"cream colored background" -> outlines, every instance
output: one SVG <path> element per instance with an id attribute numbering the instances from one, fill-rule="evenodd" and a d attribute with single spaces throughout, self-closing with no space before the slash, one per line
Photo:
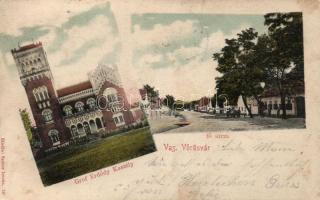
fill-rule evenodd
<path id="1" fill-rule="evenodd" d="M 71 180 L 47 187 L 43 187 L 24 132 L 17 110 L 25 100 L 25 94 L 17 78 L 17 85 L 12 85 L 2 63 L 0 63 L 0 136 L 5 139 L 5 166 L 6 170 L 5 183 L 6 195 L 0 197 L 6 199 L 67 199 L 71 200 L 104 199 L 205 199 L 200 195 L 191 198 L 190 192 L 205 192 L 211 189 L 217 190 L 220 199 L 282 199 L 289 200 L 293 199 L 310 200 L 320 199 L 320 166 L 319 159 L 320 147 L 319 126 L 320 110 L 320 92 L 319 88 L 320 70 L 319 40 L 320 36 L 320 5 L 319 1 L 211 1 L 141 1 L 130 1 L 111 1 L 111 5 L 117 21 L 122 43 L 122 57 L 126 58 L 119 63 L 123 80 L 128 80 L 127 85 L 137 75 L 131 67 L 125 67 L 131 65 L 130 30 L 131 24 L 129 15 L 138 13 L 241 13 L 245 14 L 250 13 L 256 14 L 270 12 L 302 11 L 304 23 L 306 103 L 306 123 L 307 129 L 299 130 L 259 131 L 219 133 L 220 134 L 229 134 L 230 139 L 205 139 L 206 133 L 155 135 L 154 138 L 159 151 L 133 160 L 134 167 L 117 173 L 78 185 Z M 261 173 L 257 173 L 254 178 L 258 184 L 253 187 L 232 187 L 214 188 L 197 185 L 185 187 L 178 183 L 189 173 L 210 178 L 220 174 L 225 175 L 236 173 L 246 173 L 253 170 L 249 168 L 243 168 L 243 164 L 251 159 L 258 160 L 271 158 L 277 162 L 284 162 L 294 159 L 303 159 L 311 161 L 309 165 L 300 170 L 294 178 L 295 181 L 300 181 L 300 187 L 296 189 L 265 189 L 264 184 L 267 178 L 278 172 L 283 178 L 295 170 L 291 168 L 264 168 Z M 26 1 L 0 1 L 0 30 L 25 24 L 30 20 L 36 20 L 31 11 L 35 9 L 44 12 L 54 11 L 57 15 L 55 20 L 59 20 L 59 7 L 66 3 L 81 10 L 87 6 L 101 1 Z M 186 143 L 207 144 L 218 148 L 206 153 L 164 152 L 163 143 L 177 144 Z M 182 166 L 176 164 L 189 159 L 204 159 L 209 158 L 213 160 L 221 158 L 233 163 L 227 168 L 212 167 Z M 291 152 L 254 152 L 251 147 L 262 142 L 274 142 L 280 146 L 295 149 Z M 241 142 L 243 149 L 239 151 L 221 151 L 221 147 L 232 140 L 236 143 Z M 146 164 L 157 157 L 163 158 L 166 166 L 150 167 Z M 3 10 L 12 10 L 12 6 L 17 6 L 16 17 L 12 18 L 4 14 Z M 19 18 L 19 12 L 23 12 L 29 10 L 29 17 Z M 155 194 L 140 193 L 145 189 L 152 190 L 160 192 Z M 160 183 L 156 181 L 159 175 L 164 176 Z M 149 182 L 136 183 L 142 179 Z"/>

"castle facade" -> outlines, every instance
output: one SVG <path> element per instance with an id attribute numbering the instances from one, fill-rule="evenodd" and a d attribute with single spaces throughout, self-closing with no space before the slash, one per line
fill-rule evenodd
<path id="1" fill-rule="evenodd" d="M 46 151 L 50 151 L 68 145 L 72 141 L 100 132 L 107 134 L 140 122 L 143 117 L 142 111 L 136 108 L 132 109 L 128 101 L 120 80 L 118 70 L 116 65 L 109 66 L 105 65 L 100 65 L 93 71 L 88 74 L 88 80 L 84 82 L 56 90 L 47 57 L 41 42 L 27 45 L 11 50 L 15 62 L 17 67 L 22 85 L 25 89 L 35 123 L 37 132 L 40 139 L 42 148 Z"/>

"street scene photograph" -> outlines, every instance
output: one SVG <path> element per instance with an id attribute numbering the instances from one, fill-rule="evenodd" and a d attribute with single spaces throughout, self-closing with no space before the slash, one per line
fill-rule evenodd
<path id="1" fill-rule="evenodd" d="M 239 131 L 277 129 L 306 128 L 305 121 L 306 117 L 305 100 L 303 38 L 303 24 L 302 13 L 295 12 L 291 13 L 267 13 L 259 15 L 251 15 L 239 14 L 235 15 L 221 14 L 137 14 L 131 16 L 132 49 L 132 65 L 141 76 L 137 76 L 137 81 L 141 86 L 140 90 L 141 99 L 140 106 L 144 111 L 150 123 L 152 133 L 202 132 L 207 131 Z"/>

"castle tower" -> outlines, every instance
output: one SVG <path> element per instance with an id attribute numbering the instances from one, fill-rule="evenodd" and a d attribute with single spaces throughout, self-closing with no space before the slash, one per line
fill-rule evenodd
<path id="1" fill-rule="evenodd" d="M 43 147 L 46 150 L 66 144 L 70 137 L 70 133 L 68 133 L 63 120 L 63 116 L 59 104 L 55 89 L 54 88 L 52 75 L 46 55 L 41 42 L 37 43 L 34 43 L 11 50 L 15 62 L 18 70 L 21 82 L 25 89 L 31 109 L 39 134 Z"/>
<path id="2" fill-rule="evenodd" d="M 98 98 L 98 103 L 103 115 L 105 126 L 107 127 L 107 131 L 111 132 L 119 128 L 122 128 L 135 122 L 132 114 L 130 111 L 130 105 L 127 98 L 126 94 L 121 82 L 119 73 L 117 65 L 110 65 L 100 64 L 96 69 L 89 74 L 89 79 L 93 87 L 94 92 Z"/>

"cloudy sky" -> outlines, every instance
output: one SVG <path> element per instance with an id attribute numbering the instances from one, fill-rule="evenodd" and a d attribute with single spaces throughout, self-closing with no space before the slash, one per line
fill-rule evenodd
<path id="1" fill-rule="evenodd" d="M 177 99 L 190 100 L 214 94 L 215 78 L 218 74 L 215 70 L 216 64 L 212 59 L 212 54 L 218 51 L 223 47 L 225 39 L 233 37 L 242 30 L 249 27 L 253 27 L 260 33 L 264 31 L 263 21 L 263 15 L 223 15 L 201 14 L 128 14 L 129 18 L 122 18 L 123 13 L 115 12 L 109 3 L 87 3 L 79 4 L 71 2 L 65 3 L 61 1 L 57 3 L 40 1 L 29 8 L 29 12 L 25 12 L 25 4 L 14 1 L 0 6 L 1 19 L 0 26 L 0 64 L 1 70 L 0 79 L 11 85 L 19 88 L 21 95 L 24 92 L 19 80 L 18 74 L 10 50 L 20 45 L 24 45 L 33 41 L 42 41 L 55 79 L 56 89 L 87 80 L 87 73 L 101 63 L 115 63 L 119 65 L 122 81 L 130 94 L 144 84 L 149 84 L 159 89 L 160 95 L 173 94 Z M 19 12 L 19 18 L 14 14 Z M 43 10 L 44 6 L 49 9 Z"/>
<path id="2" fill-rule="evenodd" d="M 133 49 L 132 65 L 138 70 L 140 75 L 139 80 L 152 85 L 159 89 L 161 95 L 171 94 L 180 99 L 188 100 L 214 94 L 215 78 L 218 74 L 215 70 L 216 64 L 212 59 L 212 54 L 220 50 L 224 45 L 225 39 L 234 37 L 237 33 L 246 28 L 253 27 L 260 33 L 265 31 L 263 23 L 264 21 L 263 15 L 223 15 L 201 14 L 144 14 L 140 15 L 134 15 L 131 17 L 132 25 L 131 29 L 133 40 Z"/>
<path id="3" fill-rule="evenodd" d="M 54 78 L 54 84 L 57 89 L 73 84 L 88 80 L 87 73 L 98 65 L 98 63 L 118 63 L 122 47 L 119 37 L 119 31 L 115 16 L 109 3 L 85 2 L 80 4 L 76 1 L 39 1 L 35 0 L 33 4 L 26 4 L 25 2 L 13 1 L 8 1 L 4 4 L 0 4 L 0 83 L 0 97 L 1 95 L 0 107 L 2 111 L 2 115 L 9 119 L 19 119 L 17 110 L 20 108 L 27 108 L 30 112 L 30 109 L 24 89 L 19 79 L 18 72 L 11 54 L 10 50 L 18 47 L 18 45 L 30 44 L 33 40 L 34 42 L 41 41 L 45 49 Z"/>
<path id="4" fill-rule="evenodd" d="M 117 23 L 109 4 L 105 3 L 96 5 L 79 4 L 75 6 L 69 3 L 65 5 L 61 4 L 52 4 L 52 9 L 46 10 L 47 13 L 43 13 L 40 6 L 33 8 L 32 12 L 25 12 L 18 18 L 14 18 L 14 21 L 10 21 L 5 29 L 0 32 L 0 43 L 1 59 L 7 70 L 12 78 L 17 78 L 17 72 L 10 50 L 21 45 L 39 41 L 43 43 L 55 80 L 56 87 L 59 88 L 82 81 L 87 79 L 87 73 L 96 67 L 98 63 L 117 63 L 119 60 L 119 54 L 121 50 L 121 43 L 119 39 L 119 35 Z M 13 12 L 9 7 L 3 10 L 8 17 L 4 19 L 9 19 Z M 17 4 L 18 8 L 19 9 L 20 4 Z M 45 6 L 51 6 L 50 4 Z"/>

